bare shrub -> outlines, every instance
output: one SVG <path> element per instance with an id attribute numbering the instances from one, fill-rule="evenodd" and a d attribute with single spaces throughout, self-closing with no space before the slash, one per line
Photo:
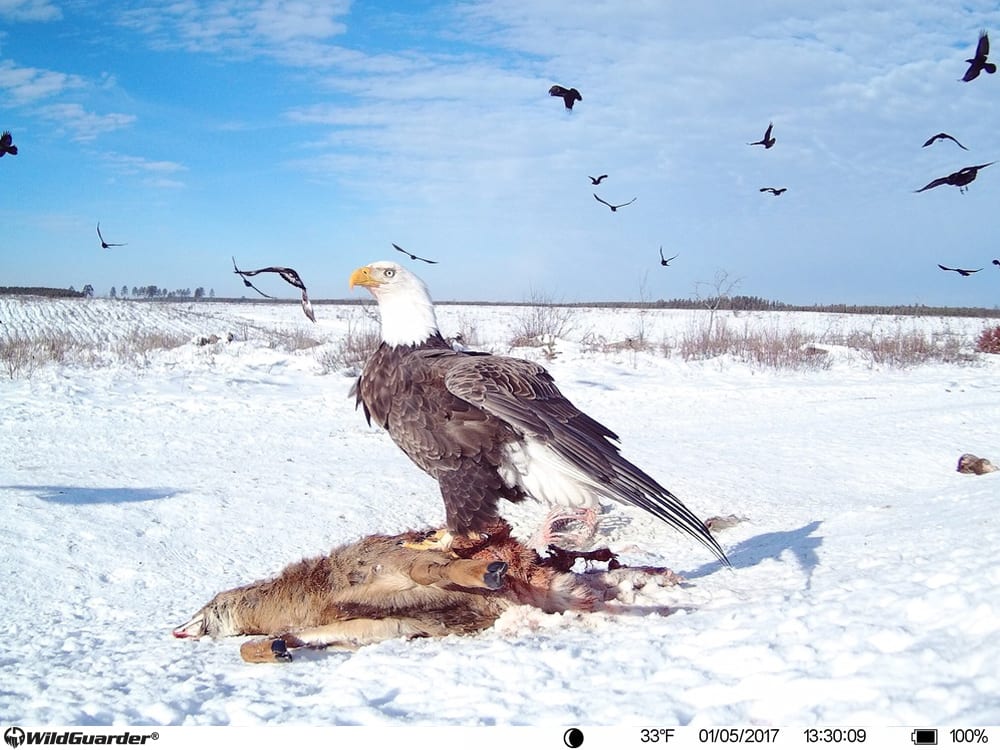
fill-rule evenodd
<path id="1" fill-rule="evenodd" d="M 686 360 L 707 359 L 727 355 L 754 366 L 778 369 L 827 369 L 832 365 L 826 352 L 811 345 L 812 338 L 798 330 L 780 331 L 775 329 L 753 330 L 746 324 L 742 332 L 736 331 L 721 317 L 713 327 L 696 328 L 683 335 L 680 342 L 680 354 Z"/>
<path id="2" fill-rule="evenodd" d="M 477 347 L 482 345 L 482 341 L 477 322 L 465 314 L 459 315 L 452 328 L 455 332 L 447 337 L 448 342 L 453 345 L 457 344 L 462 347 Z"/>
<path id="3" fill-rule="evenodd" d="M 565 338 L 573 330 L 575 323 L 574 308 L 557 306 L 542 295 L 532 292 L 530 300 L 517 316 L 512 326 L 509 344 L 512 348 L 525 347 L 552 347 L 555 339 Z"/>
<path id="4" fill-rule="evenodd" d="M 290 353 L 319 346 L 323 342 L 302 328 L 281 328 L 268 331 L 268 339 L 267 343 L 269 348 Z"/>
<path id="5" fill-rule="evenodd" d="M 949 333 L 927 333 L 919 331 L 902 332 L 898 330 L 894 333 L 884 334 L 854 331 L 843 337 L 842 342 L 849 347 L 858 350 L 870 365 L 881 365 L 904 368 L 930 363 L 962 364 L 971 362 L 975 359 L 963 350 L 961 338 Z"/>
<path id="6" fill-rule="evenodd" d="M 368 359 L 381 343 L 380 327 L 367 315 L 363 320 L 359 321 L 352 317 L 348 319 L 347 331 L 341 339 L 335 342 L 329 347 L 324 347 L 317 355 L 317 360 L 320 364 L 324 373 L 344 371 L 354 375 L 359 374 Z"/>
<path id="7" fill-rule="evenodd" d="M 976 342 L 976 350 L 983 353 L 994 354 L 1000 354 L 1000 325 L 996 326 L 988 327 L 981 332 Z"/>
<path id="8" fill-rule="evenodd" d="M 679 351 L 684 361 L 708 359 L 731 353 L 736 349 L 733 335 L 724 319 L 719 319 L 717 324 L 713 324 L 714 314 L 710 317 L 708 326 L 692 327 L 680 337 Z"/>

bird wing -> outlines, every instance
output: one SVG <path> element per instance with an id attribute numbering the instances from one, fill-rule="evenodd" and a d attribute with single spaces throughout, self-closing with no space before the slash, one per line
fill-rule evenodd
<path id="1" fill-rule="evenodd" d="M 270 295 L 265 294 L 247 280 L 246 276 L 254 276 L 261 273 L 277 273 L 284 281 L 301 290 L 301 303 L 304 313 L 312 322 L 316 322 L 314 311 L 308 296 L 306 287 L 298 273 L 294 269 L 287 267 L 277 267 L 273 266 L 254 270 L 241 270 L 236 267 L 235 259 L 233 257 L 234 272 L 242 276 L 245 285 L 254 289 L 263 296 L 273 299 Z"/>
<path id="2" fill-rule="evenodd" d="M 8 131 L 4 131 L 0 137 L 0 146 L 5 148 L 11 145 L 12 141 L 12 134 Z"/>
<path id="3" fill-rule="evenodd" d="M 595 193 L 593 195 L 597 201 L 607 206 L 612 207 L 612 204 L 611 204 L 606 201 L 602 199 Z"/>
<path id="4" fill-rule="evenodd" d="M 944 266 L 941 264 L 937 264 L 940 269 L 944 271 L 957 271 L 958 269 L 948 267 Z"/>
<path id="5" fill-rule="evenodd" d="M 773 127 L 773 123 L 769 123 L 769 125 L 766 130 L 764 136 L 762 140 L 766 141 L 770 139 Z"/>
<path id="6" fill-rule="evenodd" d="M 98 221 L 97 228 L 97 233 L 102 243 L 104 243 L 104 240 L 100 230 L 99 223 Z"/>
<path id="7" fill-rule="evenodd" d="M 946 133 L 941 133 L 936 137 L 941 137 L 946 138 L 952 141 L 958 145 L 958 146 L 964 150 L 969 150 L 965 146 L 960 143 L 957 139 L 950 135 Z"/>
<path id="8" fill-rule="evenodd" d="M 989 53 L 989 43 L 988 34 L 985 30 L 981 32 L 977 45 L 976 58 L 982 62 L 984 62 Z"/>
<path id="9" fill-rule="evenodd" d="M 634 202 L 637 198 L 637 196 L 625 203 L 616 205 L 615 208 L 621 208 L 621 207 L 629 205 Z"/>
<path id="10" fill-rule="evenodd" d="M 641 508 L 699 541 L 723 561 L 727 561 L 724 553 L 707 528 L 682 502 L 643 471 L 622 457 L 614 441 L 619 440 L 615 433 L 580 410 L 561 394 L 549 373 L 538 364 L 514 358 L 494 355 L 463 357 L 457 352 L 447 368 L 444 383 L 449 392 L 505 423 L 518 435 L 531 437 L 552 449 L 576 471 L 575 479 L 588 485 L 600 494 L 626 504 Z"/>
<path id="11" fill-rule="evenodd" d="M 937 187 L 942 185 L 949 184 L 949 177 L 943 177 L 933 180 L 926 185 L 922 188 L 913 192 L 922 192 L 929 189 Z"/>
<path id="12" fill-rule="evenodd" d="M 239 274 L 245 286 L 253 289 L 256 291 L 262 296 L 269 299 L 274 299 L 274 297 L 263 292 L 248 280 L 245 276 L 252 275 L 261 272 L 259 271 L 246 272 L 239 270 L 234 257 L 232 257 L 234 268 L 234 273 Z"/>

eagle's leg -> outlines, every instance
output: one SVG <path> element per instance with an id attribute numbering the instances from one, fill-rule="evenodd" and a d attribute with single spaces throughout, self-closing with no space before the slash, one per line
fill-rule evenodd
<path id="1" fill-rule="evenodd" d="M 598 514 L 593 507 L 563 507 L 554 508 L 548 513 L 541 526 L 528 543 L 529 547 L 538 550 L 545 550 L 552 544 L 571 549 L 580 549 L 586 547 L 594 539 L 598 525 Z"/>

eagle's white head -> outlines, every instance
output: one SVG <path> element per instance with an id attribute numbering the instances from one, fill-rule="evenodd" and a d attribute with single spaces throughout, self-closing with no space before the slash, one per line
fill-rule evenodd
<path id="1" fill-rule="evenodd" d="M 354 271 L 350 278 L 350 287 L 362 286 L 368 289 L 378 303 L 381 322 L 381 335 L 384 342 L 391 346 L 420 344 L 439 332 L 433 305 L 428 289 L 420 278 L 399 264 L 389 261 L 376 261 Z"/>

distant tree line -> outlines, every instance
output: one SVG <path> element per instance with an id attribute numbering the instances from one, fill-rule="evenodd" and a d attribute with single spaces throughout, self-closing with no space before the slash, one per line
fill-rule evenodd
<path id="1" fill-rule="evenodd" d="M 67 297 L 70 298 L 79 298 L 85 296 L 83 292 L 79 292 L 71 287 L 67 289 L 44 287 L 16 287 L 0 286 L 0 295 L 29 295 L 59 298 Z"/>
<path id="2" fill-rule="evenodd" d="M 133 286 L 130 293 L 128 285 L 122 285 L 119 289 L 113 286 L 110 290 L 108 297 L 113 299 L 117 298 L 156 299 L 192 299 L 199 300 L 206 297 L 206 291 L 204 287 L 198 287 L 192 292 L 190 288 L 184 288 L 172 290 L 154 285 L 140 286 L 142 287 Z M 215 296 L 214 289 L 210 289 L 207 296 L 211 298 Z"/>

